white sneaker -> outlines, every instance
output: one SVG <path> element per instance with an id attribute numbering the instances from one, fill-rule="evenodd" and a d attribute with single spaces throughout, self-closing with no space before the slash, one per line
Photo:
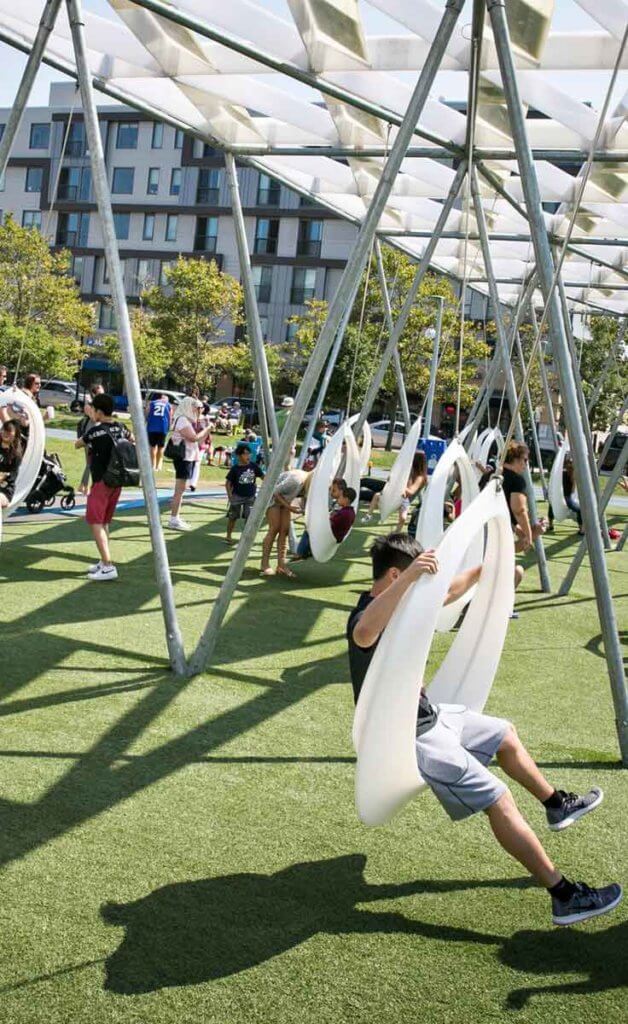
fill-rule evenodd
<path id="1" fill-rule="evenodd" d="M 116 567 L 113 565 L 106 565 L 102 564 L 97 572 L 91 573 L 89 575 L 89 579 L 95 581 L 106 581 L 118 579 L 118 573 Z"/>
<path id="2" fill-rule="evenodd" d="M 361 519 L 361 523 L 368 523 L 372 520 L 372 515 L 368 513 L 366 513 L 362 515 Z"/>
<path id="3" fill-rule="evenodd" d="M 87 571 L 87 575 L 90 576 L 98 572 L 103 564 L 102 561 L 100 561 L 92 565 L 91 565 Z"/>
<path id="4" fill-rule="evenodd" d="M 168 528 L 173 530 L 185 532 L 191 530 L 191 526 L 179 517 L 171 517 L 168 522 Z"/>

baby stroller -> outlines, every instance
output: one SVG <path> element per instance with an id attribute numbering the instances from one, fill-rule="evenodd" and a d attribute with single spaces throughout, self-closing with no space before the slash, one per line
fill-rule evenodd
<path id="1" fill-rule="evenodd" d="M 67 477 L 63 471 L 61 461 L 57 455 L 45 453 L 40 470 L 33 488 L 26 499 L 26 505 L 29 512 L 38 514 L 45 507 L 52 507 L 55 503 L 56 495 L 64 491 L 59 503 L 63 509 L 68 510 L 75 508 L 75 493 L 74 488 L 67 484 Z"/>

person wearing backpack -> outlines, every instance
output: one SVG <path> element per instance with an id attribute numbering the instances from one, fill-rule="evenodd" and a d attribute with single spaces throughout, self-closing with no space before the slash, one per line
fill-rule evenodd
<path id="1" fill-rule="evenodd" d="M 89 579 L 97 582 L 114 580 L 119 576 L 111 557 L 109 542 L 109 529 L 123 485 L 139 483 L 139 475 L 132 436 L 125 426 L 113 417 L 114 400 L 111 395 L 104 393 L 93 395 L 91 416 L 93 423 L 75 443 L 75 448 L 85 448 L 89 451 L 92 482 L 86 505 L 86 521 L 90 528 L 100 557 L 98 562 L 91 566 L 87 574 Z"/>

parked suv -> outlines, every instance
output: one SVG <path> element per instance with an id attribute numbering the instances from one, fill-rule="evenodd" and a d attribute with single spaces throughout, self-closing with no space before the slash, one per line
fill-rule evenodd
<path id="1" fill-rule="evenodd" d="M 79 388 L 78 401 L 76 397 L 77 392 L 76 383 L 57 379 L 50 379 L 42 382 L 39 399 L 42 406 L 68 406 L 74 412 L 80 412 L 84 406 L 86 393 L 85 388 Z"/>

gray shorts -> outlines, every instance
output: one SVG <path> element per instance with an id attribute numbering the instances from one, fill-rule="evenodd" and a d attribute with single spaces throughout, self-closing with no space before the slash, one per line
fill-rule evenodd
<path id="1" fill-rule="evenodd" d="M 501 744 L 510 725 L 506 720 L 474 712 L 461 705 L 438 705 L 439 714 L 436 724 L 416 739 L 417 763 L 422 776 L 452 820 L 460 820 L 492 806 L 507 790 L 505 783 L 494 776 L 487 767 Z"/>
<path id="2" fill-rule="evenodd" d="M 256 498 L 234 498 L 229 504 L 227 512 L 227 518 L 234 521 L 240 518 L 248 519 L 250 512 Z"/>

